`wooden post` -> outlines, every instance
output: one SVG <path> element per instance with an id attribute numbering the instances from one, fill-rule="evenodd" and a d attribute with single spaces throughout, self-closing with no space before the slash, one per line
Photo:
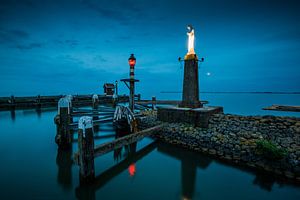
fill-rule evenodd
<path id="1" fill-rule="evenodd" d="M 80 176 L 80 182 L 81 184 L 85 184 L 89 183 L 93 181 L 95 177 L 94 162 L 94 141 L 93 134 L 94 136 L 93 127 L 93 122 L 92 117 L 84 116 L 79 119 L 78 128 L 78 144 L 79 154 Z"/>
<path id="2" fill-rule="evenodd" d="M 15 109 L 15 98 L 12 94 L 10 101 L 11 107 L 11 109 Z"/>
<path id="3" fill-rule="evenodd" d="M 61 98 L 58 102 L 58 114 L 55 118 L 55 122 L 57 125 L 57 134 L 55 138 L 55 140 L 59 147 L 65 149 L 71 147 L 72 143 L 72 137 L 70 129 L 69 130 L 68 125 L 72 122 L 71 111 L 72 108 L 70 106 L 72 105 L 69 100 L 68 98 Z"/>
<path id="4" fill-rule="evenodd" d="M 156 97 L 154 96 L 152 96 L 152 109 L 155 110 L 156 110 Z"/>
<path id="5" fill-rule="evenodd" d="M 74 112 L 73 111 L 72 100 L 73 102 L 73 96 L 72 95 L 68 95 L 64 98 L 67 98 L 69 102 L 70 106 L 69 105 L 70 110 L 70 113 Z"/>
<path id="6" fill-rule="evenodd" d="M 113 107 L 115 108 L 117 106 L 118 102 L 118 97 L 115 93 L 112 98 Z"/>
<path id="7" fill-rule="evenodd" d="M 93 94 L 95 95 L 92 95 L 92 107 L 93 109 L 97 109 L 99 104 L 99 98 L 97 94 Z"/>
<path id="8" fill-rule="evenodd" d="M 118 81 L 116 79 L 115 84 L 115 93 L 118 97 Z"/>
<path id="9" fill-rule="evenodd" d="M 39 94 L 36 99 L 37 107 L 38 108 L 42 107 L 41 106 L 41 99 Z"/>

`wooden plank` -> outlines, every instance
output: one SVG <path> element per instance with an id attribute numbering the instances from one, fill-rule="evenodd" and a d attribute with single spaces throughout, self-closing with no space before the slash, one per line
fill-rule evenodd
<path id="1" fill-rule="evenodd" d="M 101 123 L 107 122 L 111 122 L 113 121 L 113 117 L 107 116 L 108 117 L 103 117 L 97 120 L 94 120 L 93 123 L 94 126 L 99 125 Z M 69 129 L 77 129 L 78 123 L 79 122 L 77 122 L 69 124 Z"/>
<path id="2" fill-rule="evenodd" d="M 128 145 L 132 143 L 136 142 L 144 138 L 145 137 L 150 135 L 155 131 L 161 130 L 165 125 L 163 124 L 161 124 L 138 132 L 136 133 L 131 134 L 121 138 L 116 139 L 116 140 L 99 145 L 96 147 L 95 148 L 94 153 L 94 157 L 100 156 L 109 152 L 115 149 L 123 147 L 124 145 Z"/>
<path id="3" fill-rule="evenodd" d="M 121 173 L 129 167 L 132 163 L 136 163 L 147 155 L 154 150 L 155 150 L 157 144 L 156 142 L 152 142 L 152 143 L 143 148 L 135 153 L 131 156 L 129 156 L 122 161 L 113 166 L 100 174 L 95 178 L 94 182 L 89 185 L 90 193 L 88 193 L 95 197 L 95 192 L 105 185 L 110 182 L 111 178 L 112 179 Z M 87 198 L 86 191 L 86 187 L 84 186 L 80 186 L 75 189 L 76 194 L 77 199 L 85 199 Z"/>
<path id="4" fill-rule="evenodd" d="M 58 95 L 54 96 L 36 96 L 18 97 L 14 97 L 14 102 L 11 102 L 11 97 L 0 97 L 0 110 L 22 109 L 27 109 L 40 107 L 43 108 L 53 107 L 57 107 L 57 104 L 58 100 L 64 95 Z M 92 104 L 92 95 L 71 95 L 73 96 L 73 100 L 72 102 L 73 106 L 79 107 L 84 106 L 91 106 Z M 99 102 L 100 104 L 104 104 L 108 103 L 109 104 L 113 103 L 112 96 L 98 95 L 99 97 Z M 129 97 L 125 95 L 122 95 L 118 97 L 118 101 L 121 102 L 127 102 L 129 98 Z"/>
<path id="5" fill-rule="evenodd" d="M 296 106 L 282 105 L 274 105 L 267 107 L 261 109 L 266 110 L 281 111 L 297 112 L 300 112 L 300 106 Z"/>

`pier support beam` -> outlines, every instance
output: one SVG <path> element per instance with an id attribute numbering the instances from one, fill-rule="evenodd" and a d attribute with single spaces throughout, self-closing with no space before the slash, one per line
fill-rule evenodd
<path id="1" fill-rule="evenodd" d="M 156 110 L 156 97 L 154 96 L 152 96 L 152 109 L 155 110 Z"/>
<path id="2" fill-rule="evenodd" d="M 69 124 L 72 123 L 71 111 L 72 109 L 70 100 L 67 98 L 61 98 L 58 103 L 58 114 L 55 118 L 55 122 L 57 126 L 57 134 L 55 138 L 55 140 L 59 147 L 63 149 L 70 148 L 72 144 L 72 138 L 71 131 L 68 127 Z"/>
<path id="3" fill-rule="evenodd" d="M 84 116 L 79 119 L 78 130 L 78 144 L 79 154 L 80 176 L 80 183 L 82 184 L 86 184 L 91 182 L 94 181 L 95 176 L 94 163 L 94 141 L 93 122 L 92 118 L 87 116 Z"/>
<path id="4" fill-rule="evenodd" d="M 92 97 L 92 109 L 98 109 L 99 102 L 99 98 L 97 94 L 94 94 Z"/>

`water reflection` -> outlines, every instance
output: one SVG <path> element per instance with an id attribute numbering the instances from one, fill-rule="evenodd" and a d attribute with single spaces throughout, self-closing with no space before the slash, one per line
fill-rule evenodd
<path id="1" fill-rule="evenodd" d="M 154 150 L 156 147 L 156 142 L 153 142 L 140 150 L 136 152 L 133 152 L 123 160 L 117 164 L 102 173 L 96 177 L 94 183 L 88 186 L 84 185 L 80 185 L 76 188 L 75 193 L 77 198 L 80 199 L 95 199 L 95 192 L 111 181 L 113 178 L 117 176 L 124 171 L 132 166 L 132 164 L 137 162 L 144 157 Z"/>
<path id="2" fill-rule="evenodd" d="M 257 172 L 254 180 L 253 181 L 253 185 L 255 185 L 259 186 L 259 188 L 269 192 L 273 191 L 272 190 L 274 185 L 277 184 L 281 187 L 285 184 L 288 184 L 282 180 L 279 179 L 269 174 L 265 174 L 262 172 Z"/>
<path id="3" fill-rule="evenodd" d="M 38 108 L 37 106 L 36 111 L 38 118 L 41 118 L 42 112 L 42 110 L 39 106 Z"/>
<path id="4" fill-rule="evenodd" d="M 58 165 L 57 182 L 66 190 L 70 190 L 72 187 L 72 168 L 73 160 L 72 156 L 73 154 L 72 149 L 64 150 L 63 150 L 59 148 L 57 154 L 56 161 L 57 167 Z"/>
<path id="5" fill-rule="evenodd" d="M 10 112 L 11 119 L 14 123 L 16 119 L 16 113 L 14 109 L 13 108 Z"/>
<path id="6" fill-rule="evenodd" d="M 178 160 L 181 161 L 181 193 L 182 199 L 193 199 L 195 191 L 196 179 L 197 167 L 202 168 L 200 169 L 205 169 L 209 166 L 212 161 L 213 160 L 209 158 L 201 155 L 194 152 L 188 151 L 181 148 L 177 148 L 168 144 L 162 143 L 158 143 L 158 147 L 157 148 L 158 152 L 165 154 Z"/>
<path id="7" fill-rule="evenodd" d="M 114 156 L 114 160 L 117 161 L 121 160 L 123 158 L 133 156 L 136 151 L 137 142 L 135 142 L 129 145 L 126 145 L 120 148 L 116 149 L 115 149 L 113 154 Z M 116 129 L 115 139 L 117 139 L 125 136 L 129 134 L 130 133 L 129 130 L 123 129 Z"/>

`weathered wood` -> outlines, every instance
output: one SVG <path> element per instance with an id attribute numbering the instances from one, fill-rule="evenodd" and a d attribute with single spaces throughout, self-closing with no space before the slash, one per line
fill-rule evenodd
<path id="1" fill-rule="evenodd" d="M 97 94 L 94 94 L 92 97 L 92 107 L 93 109 L 97 109 L 99 104 L 99 98 Z"/>
<path id="2" fill-rule="evenodd" d="M 280 111 L 285 111 L 296 112 L 300 112 L 300 106 L 296 106 L 282 105 L 274 105 L 264 108 L 263 109 L 263 110 L 267 110 Z"/>
<path id="3" fill-rule="evenodd" d="M 94 137 L 93 126 L 93 122 L 92 118 L 87 116 L 84 116 L 79 119 L 78 130 L 78 147 L 79 151 L 78 156 L 78 161 L 80 168 L 80 184 L 84 184 L 89 183 L 93 181 L 95 177 L 94 160 Z"/>
<path id="4" fill-rule="evenodd" d="M 156 97 L 154 96 L 152 96 L 152 109 L 155 110 L 156 108 L 157 100 L 156 102 Z"/>
<path id="5" fill-rule="evenodd" d="M 29 109 L 33 108 L 42 107 L 41 108 L 56 107 L 58 102 L 60 98 L 64 97 L 63 95 L 51 96 L 43 96 L 37 95 L 39 96 L 17 97 L 0 97 L 0 110 L 22 109 Z M 69 95 L 72 96 L 72 101 L 73 107 L 75 106 L 79 107 L 80 106 L 91 106 L 92 104 L 92 95 Z M 110 96 L 98 95 L 99 99 L 98 105 L 99 104 L 112 104 L 112 97 Z M 126 102 L 129 100 L 128 96 L 124 95 L 118 97 L 119 102 Z"/>
<path id="6" fill-rule="evenodd" d="M 113 121 L 113 117 L 107 116 L 109 117 L 103 117 L 97 120 L 94 120 L 93 123 L 94 126 L 101 124 L 99 123 L 111 122 Z M 68 126 L 68 128 L 73 130 L 77 128 L 78 124 L 78 122 L 73 122 L 75 123 L 70 123 Z"/>
<path id="7" fill-rule="evenodd" d="M 151 135 L 154 131 L 157 131 L 163 128 L 164 124 L 162 124 L 134 133 L 129 135 L 121 138 L 119 138 L 111 142 L 108 142 L 95 147 L 94 153 L 94 157 L 100 156 L 109 152 L 115 149 L 123 147 L 124 145 L 128 145 L 134 142 L 136 142 L 142 139 L 147 136 Z"/>
<path id="8" fill-rule="evenodd" d="M 132 163 L 136 163 L 140 160 L 142 159 L 156 148 L 157 142 L 153 142 L 148 145 L 135 153 L 133 155 L 126 158 L 122 161 L 105 171 L 96 177 L 93 183 L 91 183 L 88 187 L 90 196 L 94 196 L 95 192 L 108 183 L 112 179 L 121 173 L 129 167 Z M 86 195 L 87 188 L 83 186 L 79 186 L 76 190 L 76 197 L 79 199 L 87 199 L 87 193 Z"/>
<path id="9" fill-rule="evenodd" d="M 68 148 L 71 146 L 72 142 L 72 138 L 71 131 L 68 126 L 72 121 L 71 112 L 71 105 L 69 99 L 65 98 L 61 98 L 58 103 L 58 114 L 55 118 L 55 122 L 57 126 L 57 134 L 55 138 L 55 140 L 59 147 L 63 149 Z"/>

